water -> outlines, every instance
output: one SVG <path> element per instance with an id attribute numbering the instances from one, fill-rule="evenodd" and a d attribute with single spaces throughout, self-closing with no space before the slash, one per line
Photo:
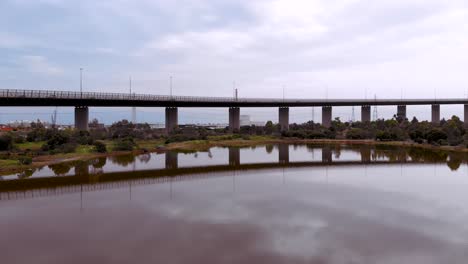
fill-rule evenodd
<path id="1" fill-rule="evenodd" d="M 466 155 L 462 154 L 424 151 L 415 149 L 332 146 L 279 145 L 237 149 L 213 148 L 210 152 L 190 153 L 146 154 L 139 156 L 125 156 L 71 163 L 17 175 L 4 176 L 0 184 L 0 262 L 5 263 L 370 263 L 466 263 L 468 256 L 468 172 Z"/>

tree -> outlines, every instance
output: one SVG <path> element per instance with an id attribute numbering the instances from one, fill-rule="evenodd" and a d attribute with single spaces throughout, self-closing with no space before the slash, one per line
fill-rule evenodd
<path id="1" fill-rule="evenodd" d="M 366 131 L 362 129 L 358 128 L 351 128 L 351 129 L 347 131 L 346 136 L 347 139 L 364 139 L 368 138 L 368 135 Z"/>
<path id="2" fill-rule="evenodd" d="M 436 128 L 432 128 L 427 135 L 427 138 L 428 142 L 432 144 L 437 143 L 439 144 L 442 140 L 446 140 L 447 139 L 447 135 L 442 129 Z"/>
<path id="3" fill-rule="evenodd" d="M 272 134 L 274 129 L 273 124 L 273 122 L 271 121 L 267 121 L 265 125 L 265 134 L 270 135 Z"/>

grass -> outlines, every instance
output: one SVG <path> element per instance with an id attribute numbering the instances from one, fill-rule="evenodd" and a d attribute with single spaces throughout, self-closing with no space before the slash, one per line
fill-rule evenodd
<path id="1" fill-rule="evenodd" d="M 18 149 L 23 151 L 28 149 L 33 150 L 40 150 L 42 146 L 45 142 L 46 141 L 41 141 L 37 142 L 28 142 L 17 144 L 14 145 L 17 147 L 18 147 Z"/>
<path id="2" fill-rule="evenodd" d="M 96 153 L 95 152 L 95 147 L 91 145 L 80 145 L 76 148 L 75 153 L 80 154 Z"/>
<path id="3" fill-rule="evenodd" d="M 19 166 L 20 164 L 18 160 L 0 160 L 0 167 L 4 167 Z"/>
<path id="4" fill-rule="evenodd" d="M 152 149 L 153 149 L 159 146 L 164 145 L 165 141 L 162 139 L 159 139 L 155 140 L 137 140 L 136 142 L 139 148 Z"/>

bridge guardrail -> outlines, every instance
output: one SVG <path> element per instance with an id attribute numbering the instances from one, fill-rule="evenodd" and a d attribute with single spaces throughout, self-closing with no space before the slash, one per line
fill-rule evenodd
<path id="1" fill-rule="evenodd" d="M 164 95 L 113 93 L 89 92 L 61 91 L 39 90 L 4 89 L 0 89 L 0 97 L 5 99 L 12 98 L 50 99 L 86 100 L 143 101 L 168 102 L 207 102 L 205 103 L 219 102 L 228 104 L 231 103 L 270 103 L 274 104 L 315 103 L 319 104 L 330 103 L 330 105 L 350 102 L 362 105 L 370 105 L 382 103 L 397 105 L 409 102 L 414 104 L 423 103 L 431 104 L 460 102 L 468 104 L 468 99 L 453 98 L 439 99 L 296 99 L 256 98 L 213 97 L 187 96 L 174 96 Z"/>

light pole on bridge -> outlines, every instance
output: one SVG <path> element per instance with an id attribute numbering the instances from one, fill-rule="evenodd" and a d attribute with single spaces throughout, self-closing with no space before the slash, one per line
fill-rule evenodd
<path id="1" fill-rule="evenodd" d="M 83 92 L 82 89 L 82 83 L 83 85 L 82 80 L 83 68 L 80 68 L 80 91 L 81 97 Z"/>

